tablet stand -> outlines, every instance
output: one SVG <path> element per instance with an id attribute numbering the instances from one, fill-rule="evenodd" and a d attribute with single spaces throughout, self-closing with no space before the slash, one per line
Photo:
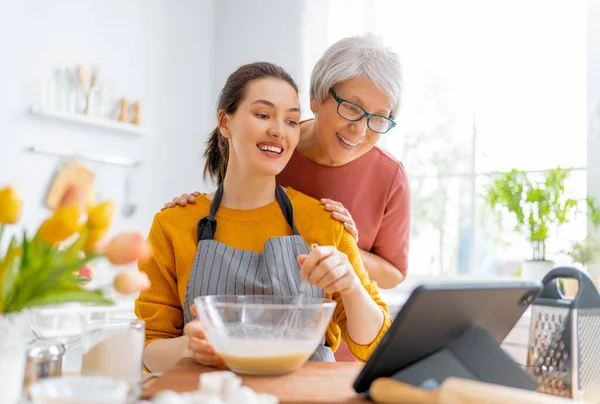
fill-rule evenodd
<path id="1" fill-rule="evenodd" d="M 435 382 L 441 384 L 446 378 L 455 377 L 485 382 L 532 391 L 537 389 L 539 385 L 536 380 L 511 358 L 489 334 L 483 329 L 475 327 L 467 330 L 458 338 L 452 341 L 444 347 L 432 354 L 395 373 L 392 378 L 418 387 Z"/>

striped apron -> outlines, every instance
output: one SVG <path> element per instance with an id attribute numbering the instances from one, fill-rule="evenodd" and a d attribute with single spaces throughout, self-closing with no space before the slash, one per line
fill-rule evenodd
<path id="1" fill-rule="evenodd" d="M 292 205 L 284 190 L 277 185 L 275 192 L 278 203 L 294 235 L 269 238 L 264 245 L 263 251 L 258 253 L 247 250 L 236 249 L 214 240 L 217 223 L 215 218 L 224 192 L 220 185 L 212 201 L 209 215 L 199 221 L 197 231 L 199 242 L 188 282 L 184 304 L 184 320 L 186 324 L 194 319 L 190 309 L 194 302 L 194 297 L 210 295 L 265 295 L 286 296 L 297 295 L 301 279 L 297 256 L 301 254 L 308 254 L 310 250 L 304 239 L 299 234 L 295 225 Z M 323 340 L 309 360 L 335 362 L 333 353 Z M 322 298 L 326 296 L 324 291 L 309 284 L 304 292 L 307 297 Z"/>

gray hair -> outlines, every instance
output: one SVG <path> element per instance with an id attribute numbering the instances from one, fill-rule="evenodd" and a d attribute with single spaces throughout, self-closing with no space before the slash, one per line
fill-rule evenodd
<path id="1" fill-rule="evenodd" d="M 310 97 L 320 103 L 324 102 L 329 95 L 329 90 L 335 85 L 341 82 L 357 76 L 364 76 L 371 80 L 380 91 L 387 95 L 392 106 L 391 116 L 395 117 L 399 108 L 401 91 L 401 81 L 402 77 L 399 56 L 389 48 L 384 47 L 381 41 L 372 34 L 348 37 L 340 40 L 329 47 L 317 62 L 311 74 Z"/>

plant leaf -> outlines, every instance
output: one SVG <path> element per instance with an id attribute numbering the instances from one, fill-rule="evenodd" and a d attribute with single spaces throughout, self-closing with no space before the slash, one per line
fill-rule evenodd
<path id="1" fill-rule="evenodd" d="M 26 235 L 26 231 L 23 231 L 22 251 L 21 268 L 27 268 L 31 265 L 29 263 L 31 258 L 31 254 L 30 243 Z"/>
<path id="2" fill-rule="evenodd" d="M 2 241 L 5 230 L 5 227 L 6 225 L 2 223 L 0 223 L 0 246 L 2 245 Z M 1 260 L 1 252 L 0 250 L 0 262 Z"/>
<path id="3" fill-rule="evenodd" d="M 74 291 L 56 290 L 41 296 L 33 298 L 27 302 L 23 308 L 27 308 L 70 302 L 77 302 L 96 303 L 104 305 L 111 305 L 115 303 L 113 301 L 103 296 L 102 291 L 92 291 L 82 290 Z"/>
<path id="4" fill-rule="evenodd" d="M 17 237 L 13 236 L 9 244 L 6 255 L 2 261 L 0 261 L 0 279 L 2 279 L 4 273 L 16 256 L 17 254 L 16 238 Z"/>
<path id="5" fill-rule="evenodd" d="M 15 279 L 20 266 L 20 261 L 18 257 L 16 243 L 17 245 L 16 237 L 13 236 L 10 243 L 7 254 L 0 268 L 0 297 L 2 304 L 2 312 L 4 312 L 11 301 L 15 299 Z"/>

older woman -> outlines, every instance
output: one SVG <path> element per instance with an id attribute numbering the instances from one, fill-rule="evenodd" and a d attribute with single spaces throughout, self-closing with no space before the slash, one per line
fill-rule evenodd
<path id="1" fill-rule="evenodd" d="M 375 143 L 394 126 L 400 102 L 401 74 L 399 59 L 394 52 L 384 46 L 372 35 L 344 38 L 328 48 L 312 70 L 310 89 L 310 106 L 315 118 L 301 122 L 301 141 L 287 166 L 277 177 L 277 182 L 321 200 L 334 217 L 344 223 L 347 230 L 357 239 L 364 265 L 372 279 L 382 288 L 393 288 L 406 277 L 410 224 L 410 192 L 406 173 L 402 164 Z M 183 195 L 166 204 L 164 208 L 195 202 L 196 193 Z"/>

